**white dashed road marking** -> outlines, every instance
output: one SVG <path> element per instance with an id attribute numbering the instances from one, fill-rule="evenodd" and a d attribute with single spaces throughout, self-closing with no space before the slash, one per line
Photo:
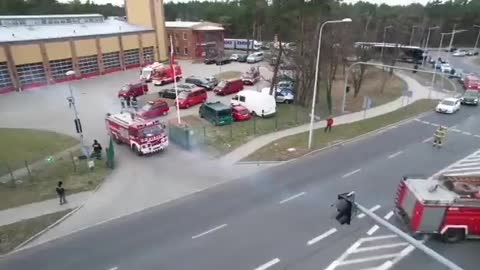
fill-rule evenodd
<path id="1" fill-rule="evenodd" d="M 391 211 L 386 215 L 384 217 L 385 220 L 389 220 L 394 214 L 394 213 L 395 212 Z"/>
<path id="2" fill-rule="evenodd" d="M 117 270 L 119 268 L 117 267 L 113 267 L 108 270 Z"/>
<path id="3" fill-rule="evenodd" d="M 342 178 L 346 178 L 361 171 L 361 169 L 356 169 L 358 170 L 355 170 L 346 174 L 342 176 Z"/>
<path id="4" fill-rule="evenodd" d="M 287 198 L 279 202 L 281 204 L 285 203 L 289 201 L 293 200 L 306 194 L 306 192 L 302 192 L 300 193 L 299 193 L 290 197 Z"/>
<path id="5" fill-rule="evenodd" d="M 333 228 L 314 238 L 307 242 L 308 247 L 309 246 L 314 244 L 321 240 L 326 238 L 336 232 L 337 232 L 337 229 L 335 228 Z"/>
<path id="6" fill-rule="evenodd" d="M 399 151 L 395 153 L 388 156 L 388 160 L 389 159 L 393 158 L 403 153 L 403 151 Z"/>
<path id="7" fill-rule="evenodd" d="M 424 143 L 426 143 L 431 141 L 434 139 L 431 137 L 429 138 L 428 138 L 422 141 Z"/>
<path id="8" fill-rule="evenodd" d="M 281 261 L 277 258 L 276 258 L 254 269 L 255 270 L 265 270 L 274 265 L 280 262 Z"/>
<path id="9" fill-rule="evenodd" d="M 199 234 L 198 234 L 194 236 L 192 236 L 192 239 L 195 239 L 206 235 L 213 232 L 221 229 L 227 226 L 227 224 L 223 224 L 221 225 L 216 227 Z"/>
<path id="10" fill-rule="evenodd" d="M 378 225 L 374 225 L 371 229 L 367 231 L 368 236 L 369 235 L 373 235 L 379 228 L 379 227 Z"/>

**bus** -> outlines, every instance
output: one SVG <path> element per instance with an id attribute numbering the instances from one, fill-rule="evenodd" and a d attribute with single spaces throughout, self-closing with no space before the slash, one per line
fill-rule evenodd
<path id="1" fill-rule="evenodd" d="M 416 63 L 421 62 L 426 53 L 423 48 L 416 46 L 411 46 L 393 43 L 386 43 L 364 42 L 356 42 L 354 46 L 357 48 L 372 50 L 376 53 L 380 54 L 382 49 L 385 55 L 389 54 L 393 54 L 396 49 L 400 50 L 399 51 L 397 60 L 405 62 Z"/>

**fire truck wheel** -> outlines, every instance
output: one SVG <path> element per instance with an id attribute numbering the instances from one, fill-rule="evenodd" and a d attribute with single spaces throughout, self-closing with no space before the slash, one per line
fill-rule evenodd
<path id="1" fill-rule="evenodd" d="M 139 150 L 137 146 L 134 145 L 132 148 L 133 151 L 139 156 L 143 155 L 142 154 L 140 150 Z"/>
<path id="2" fill-rule="evenodd" d="M 460 228 L 449 228 L 442 236 L 442 240 L 445 242 L 450 243 L 454 243 L 459 242 L 465 239 L 465 230 Z"/>

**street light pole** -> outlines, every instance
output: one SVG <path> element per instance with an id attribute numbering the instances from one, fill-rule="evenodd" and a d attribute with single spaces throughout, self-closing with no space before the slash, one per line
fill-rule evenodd
<path id="1" fill-rule="evenodd" d="M 76 128 L 76 132 L 79 134 L 82 147 L 82 149 L 85 155 L 89 158 L 89 154 L 86 145 L 85 147 L 83 131 L 80 119 L 79 120 L 79 115 L 78 111 L 76 107 L 76 104 L 71 83 L 68 83 L 69 91 L 70 96 L 66 98 L 69 104 L 69 107 L 73 109 L 74 115 L 74 123 Z M 75 71 L 72 71 L 72 70 L 65 73 L 67 77 L 73 78 L 75 75 Z"/>
<path id="2" fill-rule="evenodd" d="M 480 37 L 480 25 L 474 25 L 474 28 L 479 28 L 479 30 L 476 40 L 474 47 L 474 51 L 476 51 Z"/>
<path id="3" fill-rule="evenodd" d="M 386 34 L 386 30 L 393 27 L 394 26 L 390 25 L 385 27 L 384 26 L 383 37 L 383 43 L 381 49 L 381 54 L 380 58 L 383 63 L 383 57 L 385 44 Z"/>
<path id="4" fill-rule="evenodd" d="M 449 34 L 451 33 L 441 33 L 441 37 L 440 42 L 437 53 L 437 56 L 434 63 L 434 72 L 432 78 L 431 85 L 431 89 L 430 89 L 428 97 L 430 98 L 431 97 L 431 93 L 434 87 L 435 78 L 437 71 L 438 58 L 440 57 L 440 53 L 443 42 L 443 39 L 445 35 Z"/>
<path id="5" fill-rule="evenodd" d="M 456 28 L 457 24 L 454 24 L 452 34 L 449 45 L 449 49 L 448 49 L 450 53 L 453 44 L 454 34 L 455 36 Z"/>
<path id="6" fill-rule="evenodd" d="M 313 132 L 314 116 L 315 110 L 316 96 L 318 85 L 318 77 L 320 61 L 321 44 L 322 34 L 324 26 L 328 24 L 339 23 L 345 23 L 353 21 L 349 18 L 345 18 L 341 20 L 339 20 L 325 21 L 321 26 L 319 32 L 318 44 L 316 62 L 315 76 L 314 81 L 314 85 L 312 101 L 312 105 L 311 109 L 309 134 L 308 143 L 308 148 L 311 149 L 312 145 Z"/>
<path id="7" fill-rule="evenodd" d="M 425 52 L 427 49 L 429 44 L 430 32 L 430 31 L 435 29 L 439 29 L 439 26 L 434 26 L 436 27 L 430 27 L 428 30 L 428 32 L 426 41 L 424 49 Z M 422 66 L 426 65 L 425 64 L 425 57 L 422 57 Z"/>
<path id="8" fill-rule="evenodd" d="M 412 46 L 413 38 L 415 30 L 415 28 L 416 28 L 420 27 L 417 25 L 413 25 L 412 28 L 411 36 L 410 39 L 409 46 Z"/>

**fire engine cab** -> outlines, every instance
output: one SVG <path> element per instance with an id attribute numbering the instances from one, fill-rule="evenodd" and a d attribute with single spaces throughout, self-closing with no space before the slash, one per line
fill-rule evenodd
<path id="1" fill-rule="evenodd" d="M 162 85 L 168 83 L 174 82 L 174 76 L 173 71 L 170 66 L 171 65 L 156 62 L 152 64 L 144 67 L 141 71 L 140 75 L 140 79 L 149 82 L 153 82 L 154 85 Z M 182 78 L 183 72 L 181 68 L 178 63 L 174 62 L 175 76 L 177 81 Z"/>
<path id="2" fill-rule="evenodd" d="M 418 235 L 425 234 L 435 234 L 440 236 L 443 241 L 452 243 L 461 241 L 467 238 L 476 238 L 480 236 L 480 176 L 442 176 L 437 180 L 412 179 L 404 178 L 401 182 L 397 190 L 396 205 L 396 214 L 408 227 L 411 232 Z"/>
<path id="3" fill-rule="evenodd" d="M 121 143 L 129 145 L 131 150 L 140 156 L 146 154 L 154 153 L 165 149 L 169 143 L 168 136 L 165 130 L 165 125 L 156 120 L 146 120 L 131 113 L 121 113 L 119 114 L 107 114 L 106 119 L 106 124 L 109 134 L 117 144 L 122 144 Z"/>

